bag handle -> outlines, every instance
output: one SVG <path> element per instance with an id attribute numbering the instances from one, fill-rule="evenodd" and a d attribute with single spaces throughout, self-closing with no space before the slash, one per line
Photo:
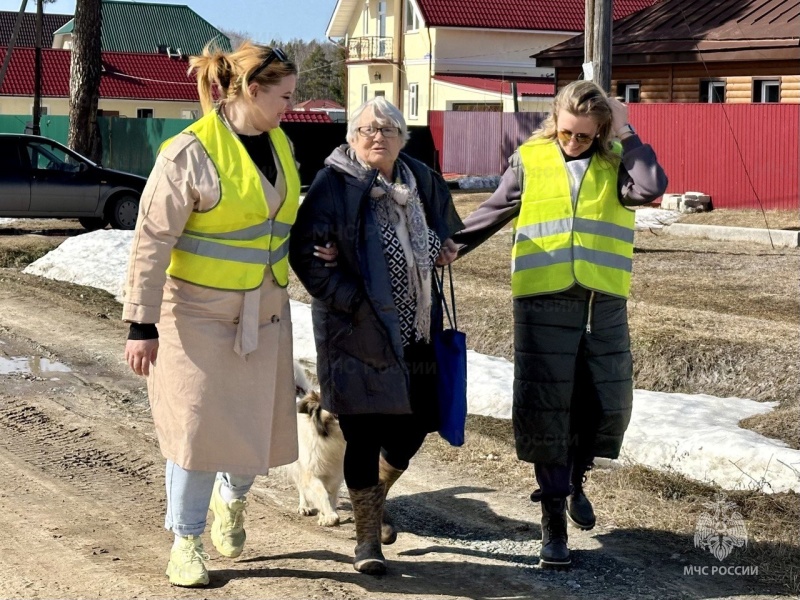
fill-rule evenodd
<path id="1" fill-rule="evenodd" d="M 441 299 L 444 310 L 451 328 L 457 330 L 457 320 L 453 278 L 452 273 L 452 266 L 448 263 L 447 268 L 449 281 L 450 297 L 450 302 L 452 309 L 452 317 L 443 288 L 445 267 L 441 266 L 441 274 L 434 268 L 434 277 L 436 284 L 438 293 Z"/>

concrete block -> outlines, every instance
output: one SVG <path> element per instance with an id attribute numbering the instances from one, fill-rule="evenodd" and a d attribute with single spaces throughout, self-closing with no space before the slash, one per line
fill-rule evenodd
<path id="1" fill-rule="evenodd" d="M 705 212 L 711 209 L 711 198 L 709 195 L 698 192 L 686 192 L 683 196 L 678 210 L 683 213 Z"/>
<path id="2" fill-rule="evenodd" d="M 682 194 L 664 194 L 660 205 L 662 209 L 673 210 L 679 210 L 679 204 L 682 198 Z"/>
<path id="3" fill-rule="evenodd" d="M 676 223 L 662 229 L 661 233 L 681 237 L 690 237 L 720 241 L 743 241 L 758 244 L 772 245 L 779 247 L 795 248 L 800 247 L 800 232 L 796 231 L 759 229 L 755 228 L 733 227 Z"/>

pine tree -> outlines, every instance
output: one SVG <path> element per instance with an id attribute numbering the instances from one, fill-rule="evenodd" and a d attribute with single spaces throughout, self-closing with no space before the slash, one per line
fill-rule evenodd
<path id="1" fill-rule="evenodd" d="M 316 45 L 303 63 L 300 68 L 300 77 L 303 84 L 303 100 L 322 99 L 329 99 L 331 93 L 332 69 L 331 63 L 326 56 L 324 50 L 320 45 Z"/>
<path id="2" fill-rule="evenodd" d="M 97 112 L 101 74 L 101 0 L 77 0 L 76 4 L 73 33 L 73 45 L 71 54 L 68 146 L 76 151 L 98 162 L 102 154 L 97 123 Z"/>

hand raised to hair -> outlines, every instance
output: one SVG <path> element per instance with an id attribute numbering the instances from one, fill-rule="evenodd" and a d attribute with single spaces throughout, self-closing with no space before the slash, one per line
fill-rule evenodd
<path id="1" fill-rule="evenodd" d="M 620 128 L 629 123 L 628 118 L 628 107 L 618 99 L 609 96 L 608 102 L 612 112 L 612 134 L 616 134 Z"/>

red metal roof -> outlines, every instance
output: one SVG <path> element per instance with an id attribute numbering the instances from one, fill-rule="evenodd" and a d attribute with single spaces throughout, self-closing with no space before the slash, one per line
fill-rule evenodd
<path id="1" fill-rule="evenodd" d="M 434 75 L 434 80 L 497 93 L 511 94 L 511 81 L 507 79 L 500 79 L 487 76 L 445 75 Z M 515 78 L 518 94 L 522 96 L 552 96 L 556 93 L 554 81 L 548 80 L 525 78 Z"/>
<path id="2" fill-rule="evenodd" d="M 296 104 L 294 108 L 296 110 L 302 109 L 306 111 L 316 109 L 344 109 L 345 107 L 332 100 L 324 99 L 312 99 Z"/>
<path id="3" fill-rule="evenodd" d="M 312 112 L 304 111 L 286 111 L 283 115 L 282 121 L 287 122 L 323 123 L 333 123 L 332 119 L 324 112 L 320 112 L 316 111 Z"/>
<path id="4" fill-rule="evenodd" d="M 557 31 L 584 31 L 585 0 L 417 0 L 427 27 L 462 27 Z M 641 9 L 652 5 L 659 0 L 616 0 L 613 4 L 613 18 L 618 19 Z"/>
<path id="5" fill-rule="evenodd" d="M 100 97 L 104 99 L 126 99 L 184 101 L 199 102 L 195 80 L 187 75 L 188 61 L 173 59 L 163 55 L 104 52 L 102 56 L 103 72 L 101 78 Z M 0 92 L 0 96 L 34 96 L 34 48 L 15 48 Z M 43 74 L 42 83 L 42 97 L 69 97 L 70 50 L 42 49 Z M 4 59 L 7 48 L 0 48 L 0 62 Z"/>

